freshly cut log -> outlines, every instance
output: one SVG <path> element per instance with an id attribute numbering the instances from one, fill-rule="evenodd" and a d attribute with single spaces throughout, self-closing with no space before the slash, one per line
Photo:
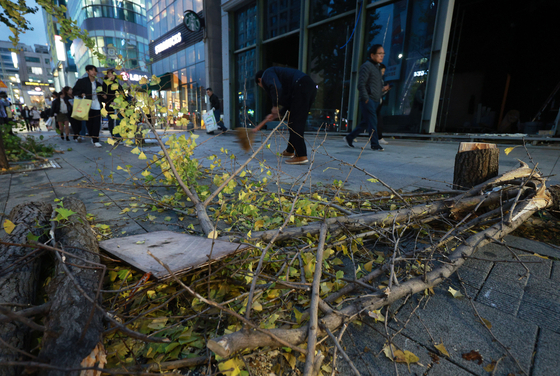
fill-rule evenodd
<path id="1" fill-rule="evenodd" d="M 40 360 L 60 368 L 69 368 L 78 369 L 83 359 L 87 357 L 101 340 L 102 327 L 102 313 L 97 309 L 93 307 L 92 301 L 101 302 L 96 296 L 103 270 L 96 268 L 95 264 L 99 264 L 100 260 L 97 240 L 86 219 L 86 206 L 79 200 L 70 198 L 64 200 L 64 209 L 69 209 L 77 213 L 70 216 L 67 223 L 63 226 L 59 226 L 55 232 L 56 243 L 64 250 L 74 256 L 60 254 L 56 258 L 55 275 L 49 285 L 47 291 L 52 305 L 50 313 L 45 322 L 47 330 L 42 341 L 42 348 L 39 354 Z M 67 372 L 49 369 L 40 369 L 39 375 L 79 375 L 80 371 L 72 372 Z M 83 293 L 87 294 L 88 298 Z"/>
<path id="2" fill-rule="evenodd" d="M 479 143 L 461 143 L 455 159 L 453 185 L 453 189 L 466 189 L 471 188 L 492 178 L 498 176 L 499 166 L 499 150 L 495 144 Z"/>
<path id="3" fill-rule="evenodd" d="M 39 262 L 38 258 L 32 259 L 39 253 L 31 254 L 35 249 L 26 247 L 0 245 L 0 304 L 2 308 L 16 313 L 35 304 Z M 44 232 L 44 228 L 49 226 L 52 208 L 50 204 L 39 202 L 32 202 L 18 205 L 10 212 L 9 220 L 16 226 L 4 241 L 16 244 L 23 244 L 28 242 L 27 234 L 31 233 L 36 236 L 41 236 Z M 8 322 L 0 324 L 0 338 L 11 346 L 21 350 L 27 350 L 27 345 L 30 328 L 26 325 L 18 321 L 8 320 L 2 320 Z M 27 360 L 23 355 L 0 344 L 0 362 Z M 0 376 L 20 375 L 22 370 L 15 367 L 0 367 Z"/>

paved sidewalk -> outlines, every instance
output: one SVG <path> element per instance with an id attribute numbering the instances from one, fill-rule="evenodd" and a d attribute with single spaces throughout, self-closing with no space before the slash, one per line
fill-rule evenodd
<path id="1" fill-rule="evenodd" d="M 519 263 L 503 263 L 515 258 L 503 245 L 489 245 L 476 254 L 489 261 L 469 260 L 459 273 L 480 315 L 491 323 L 494 335 L 514 355 L 526 374 L 535 376 L 560 375 L 560 249 L 517 237 L 507 237 L 506 241 L 521 259 L 539 262 L 527 264 L 531 273 L 523 278 L 525 271 Z M 110 146 L 104 142 L 102 148 L 97 149 L 87 142 L 79 144 L 63 141 L 52 132 L 41 133 L 65 153 L 53 156 L 61 168 L 0 175 L 0 222 L 18 204 L 29 201 L 49 201 L 71 195 L 84 201 L 88 212 L 94 215 L 99 223 L 110 225 L 112 236 L 125 236 L 160 230 L 183 231 L 185 226 L 174 212 L 154 213 L 139 205 L 136 211 L 123 212 L 133 200 L 130 195 L 145 195 L 146 191 L 135 189 L 128 173 L 116 167 L 130 165 L 132 173 L 139 173 L 146 164 L 130 152 L 130 148 L 120 146 L 109 155 Z M 392 308 L 396 319 L 389 323 L 389 331 L 403 329 L 395 341 L 402 349 L 411 351 L 420 357 L 420 362 L 410 366 L 410 374 L 405 364 L 398 364 L 399 375 L 489 375 L 483 368 L 507 353 L 478 320 L 468 299 L 454 299 L 447 291 L 449 286 L 462 291 L 457 277 L 453 276 L 450 280 L 435 289 L 435 296 L 422 301 L 418 309 L 411 314 L 421 296 L 414 296 L 405 305 L 394 304 Z M 310 183 L 330 184 L 335 180 L 346 181 L 346 189 L 375 192 L 387 190 L 381 184 L 368 182 L 368 177 L 358 170 L 351 171 L 341 161 L 363 168 L 397 190 L 412 191 L 420 188 L 446 190 L 451 188 L 454 159 L 459 143 L 400 140 L 389 140 L 384 152 L 373 152 L 367 147 L 357 162 L 361 149 L 346 147 L 340 136 L 328 136 L 324 141 L 306 136 L 316 149 Z M 366 318 L 361 326 L 352 323 L 344 340 L 347 351 L 363 375 L 395 375 L 394 365 L 380 351 L 385 341 L 380 333 L 385 333 L 385 327 Z M 257 157 L 274 167 L 270 181 L 278 179 L 284 185 L 300 182 L 310 165 L 291 166 L 284 164 L 277 154 L 285 149 L 286 141 L 278 134 L 269 140 L 270 150 L 265 148 Z M 222 147 L 237 156 L 239 163 L 243 163 L 249 156 L 240 150 L 232 133 L 213 137 L 198 131 L 196 156 L 201 158 L 220 153 Z M 552 146 L 529 146 L 528 151 L 544 175 L 560 175 L 559 148 Z M 508 155 L 500 153 L 500 173 L 517 167 L 517 157 L 533 166 L 523 147 L 517 147 Z M 74 188 L 75 182 L 96 180 L 107 179 L 112 171 L 115 186 L 98 190 Z M 509 356 L 498 363 L 497 375 L 522 374 Z M 483 358 L 481 364 L 463 359 L 461 355 L 476 350 Z M 437 354 L 434 344 L 442 341 L 451 355 L 449 359 Z M 337 359 L 342 375 L 352 374 L 343 359 Z M 150 143 L 142 148 L 149 157 L 159 149 Z M 249 167 L 259 174 L 259 165 L 256 159 Z M 268 134 L 259 132 L 256 148 Z M 560 184 L 559 176 L 553 176 L 548 184 Z M 147 213 L 158 218 L 154 221 L 145 220 Z M 366 139 L 361 139 L 355 144 L 362 147 Z M 313 155 L 313 149 L 308 147 L 309 156 Z M 499 145 L 501 151 L 510 145 Z M 230 159 L 222 157 L 225 166 Z M 340 160 L 332 160 L 326 153 Z M 535 253 L 549 258 L 535 257 Z M 6 236 L 2 228 L 0 236 Z"/>

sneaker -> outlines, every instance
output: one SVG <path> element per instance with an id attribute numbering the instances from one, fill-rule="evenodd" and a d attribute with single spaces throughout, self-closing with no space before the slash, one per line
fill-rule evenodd
<path id="1" fill-rule="evenodd" d="M 69 137 L 67 135 L 66 137 L 66 141 L 70 141 Z"/>
<path id="2" fill-rule="evenodd" d="M 93 142 L 94 147 L 99 148 L 103 146 L 98 142 L 95 142 L 94 144 Z"/>
<path id="3" fill-rule="evenodd" d="M 297 157 L 295 156 L 285 161 L 286 164 L 294 165 L 305 164 L 309 161 L 308 160 L 307 156 Z"/>
<path id="4" fill-rule="evenodd" d="M 384 148 L 380 146 L 378 147 L 372 147 L 372 150 L 377 151 L 384 151 Z"/>
<path id="5" fill-rule="evenodd" d="M 354 148 L 353 142 L 347 137 L 349 136 L 344 136 L 343 138 L 346 143 L 348 147 L 353 148 Z"/>
<path id="6" fill-rule="evenodd" d="M 79 143 L 79 141 L 77 137 L 76 139 L 75 137 L 74 142 Z"/>
<path id="7" fill-rule="evenodd" d="M 282 157 L 290 157 L 290 158 L 295 156 L 295 153 L 291 152 L 293 153 L 287 152 L 287 150 L 284 150 L 281 154 Z"/>
<path id="8" fill-rule="evenodd" d="M 382 138 L 383 139 L 379 139 L 379 143 L 385 145 L 389 144 L 387 141 Z"/>

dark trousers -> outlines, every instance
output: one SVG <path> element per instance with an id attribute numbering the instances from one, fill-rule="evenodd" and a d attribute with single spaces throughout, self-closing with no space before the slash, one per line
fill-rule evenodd
<path id="1" fill-rule="evenodd" d="M 383 129 L 383 122 L 381 114 L 381 110 L 383 106 L 384 103 L 382 102 L 377 108 L 376 112 L 377 118 L 377 124 L 378 136 L 378 140 L 383 139 L 382 131 Z"/>
<path id="2" fill-rule="evenodd" d="M 305 76 L 298 80 L 293 91 L 291 98 L 291 102 L 288 107 L 290 112 L 288 120 L 289 137 L 288 144 L 286 151 L 290 153 L 295 152 L 295 157 L 300 157 L 307 156 L 306 146 L 304 136 L 305 127 L 309 111 L 316 97 L 317 89 L 315 82 L 308 76 Z"/>
<path id="3" fill-rule="evenodd" d="M 29 118 L 25 118 L 23 119 L 26 125 L 27 130 L 30 132 L 33 130 L 29 120 Z"/>
<path id="4" fill-rule="evenodd" d="M 81 131 L 82 127 L 82 122 L 81 120 L 77 120 L 71 117 L 70 118 L 70 124 L 72 129 L 73 139 L 77 139 Z"/>
<path id="5" fill-rule="evenodd" d="M 89 112 L 89 117 L 86 123 L 87 130 L 89 135 L 94 143 L 99 141 L 99 136 L 101 125 L 101 115 L 100 110 L 96 110 L 90 109 Z"/>
<path id="6" fill-rule="evenodd" d="M 218 110 L 214 109 L 214 114 L 216 122 L 216 123 L 220 129 L 220 130 L 224 131 L 228 130 L 220 119 L 221 115 L 221 110 Z"/>
<path id="7" fill-rule="evenodd" d="M 371 148 L 381 148 L 378 141 L 377 118 L 377 114 L 376 110 L 380 103 L 370 99 L 367 102 L 363 101 L 359 102 L 361 113 L 362 118 L 358 126 L 346 137 L 350 140 L 354 139 L 365 129 L 367 130 L 368 134 L 371 139 Z"/>

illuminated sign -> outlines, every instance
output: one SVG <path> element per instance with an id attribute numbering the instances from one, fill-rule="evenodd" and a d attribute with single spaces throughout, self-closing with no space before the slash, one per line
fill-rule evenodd
<path id="1" fill-rule="evenodd" d="M 180 32 L 179 32 L 155 46 L 155 53 L 156 55 L 163 51 L 164 51 L 176 45 L 182 41 L 182 37 Z"/>
<path id="2" fill-rule="evenodd" d="M 43 93 L 42 92 L 32 91 L 27 91 L 28 95 L 36 95 L 36 96 L 38 95 L 43 96 Z"/>
<path id="3" fill-rule="evenodd" d="M 24 82 L 24 85 L 29 86 L 49 86 L 49 84 L 48 83 L 32 82 Z"/>
<path id="4" fill-rule="evenodd" d="M 421 71 L 416 71 L 413 73 L 415 77 L 421 77 L 428 74 L 428 71 L 426 70 L 419 70 Z"/>
<path id="5" fill-rule="evenodd" d="M 57 55 L 57 59 L 60 61 L 66 61 L 66 53 L 65 46 L 60 35 L 56 35 L 54 36 L 55 42 L 55 46 Z"/>
<path id="6" fill-rule="evenodd" d="M 201 22 L 199 16 L 194 11 L 190 10 L 189 10 L 184 13 L 184 24 L 188 30 L 192 32 L 196 32 L 200 30 L 201 28 Z"/>
<path id="7" fill-rule="evenodd" d="M 147 75 L 135 74 L 131 74 L 126 72 L 122 72 L 121 75 L 123 81 L 129 81 L 127 80 L 134 81 L 140 81 L 142 77 L 147 79 L 148 77 Z"/>

